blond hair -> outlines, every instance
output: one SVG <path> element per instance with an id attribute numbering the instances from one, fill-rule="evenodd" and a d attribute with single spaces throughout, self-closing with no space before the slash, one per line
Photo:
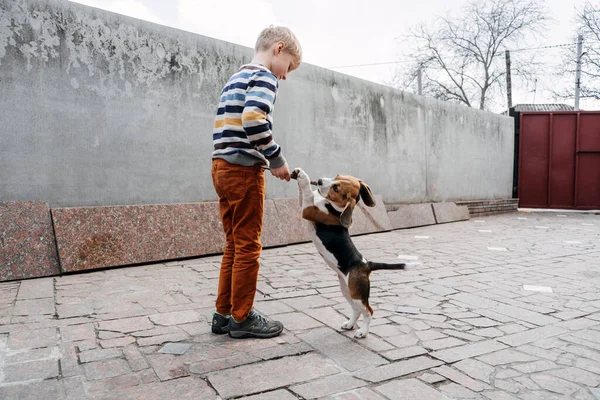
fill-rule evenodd
<path id="1" fill-rule="evenodd" d="M 289 28 L 280 26 L 275 26 L 271 25 L 260 33 L 255 46 L 255 51 L 267 50 L 274 44 L 280 41 L 284 42 L 286 44 L 282 51 L 285 51 L 294 57 L 296 62 L 296 66 L 300 64 L 302 59 L 302 49 L 297 38 Z"/>

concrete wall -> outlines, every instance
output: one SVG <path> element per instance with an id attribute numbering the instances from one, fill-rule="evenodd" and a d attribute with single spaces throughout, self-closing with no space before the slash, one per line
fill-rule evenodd
<path id="1" fill-rule="evenodd" d="M 53 207 L 197 202 L 216 199 L 210 177 L 211 129 L 220 90 L 231 74 L 251 57 L 252 49 L 60 0 L 0 0 L 0 201 L 45 200 Z M 303 167 L 312 177 L 350 174 L 362 178 L 387 202 L 421 202 L 503 198 L 512 197 L 513 133 L 511 118 L 424 98 L 306 64 L 281 83 L 274 114 L 274 136 L 282 146 L 291 167 Z M 296 185 L 280 182 L 268 175 L 268 197 L 296 197 Z"/>

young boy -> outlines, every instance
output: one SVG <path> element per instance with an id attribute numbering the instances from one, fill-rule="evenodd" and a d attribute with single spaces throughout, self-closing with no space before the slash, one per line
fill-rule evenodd
<path id="1" fill-rule="evenodd" d="M 212 322 L 212 332 L 218 334 L 228 333 L 233 338 L 255 337 L 268 338 L 280 335 L 284 325 L 263 316 L 253 309 L 259 269 L 259 258 L 262 248 L 260 240 L 262 226 L 265 189 L 264 167 L 269 167 L 272 175 L 286 181 L 290 181 L 290 172 L 280 147 L 272 137 L 272 113 L 278 87 L 278 80 L 285 80 L 288 74 L 300 66 L 302 54 L 301 48 L 294 34 L 286 27 L 269 27 L 262 31 L 256 43 L 254 58 L 250 64 L 244 65 L 229 80 L 222 91 L 213 131 L 212 176 L 214 186 L 219 198 L 220 212 L 226 237 L 226 245 L 221 265 L 215 313 Z"/>

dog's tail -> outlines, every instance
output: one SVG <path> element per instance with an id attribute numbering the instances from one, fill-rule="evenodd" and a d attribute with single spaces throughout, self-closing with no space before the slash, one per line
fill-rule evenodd
<path id="1" fill-rule="evenodd" d="M 369 261 L 368 266 L 370 271 L 383 270 L 398 270 L 405 269 L 406 265 L 407 264 L 401 263 L 396 263 L 392 264 L 373 262 Z"/>

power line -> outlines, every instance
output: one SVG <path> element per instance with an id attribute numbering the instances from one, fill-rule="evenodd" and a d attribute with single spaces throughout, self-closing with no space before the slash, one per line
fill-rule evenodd
<path id="1" fill-rule="evenodd" d="M 333 69 L 337 69 L 355 67 L 371 66 L 380 65 L 392 64 L 405 63 L 410 63 L 414 61 L 408 60 L 398 60 L 396 61 L 392 61 L 375 63 L 361 64 L 349 65 L 335 66 L 327 67 L 325 68 Z"/>
<path id="2" fill-rule="evenodd" d="M 349 65 L 331 66 L 325 68 L 332 69 L 338 69 L 358 67 L 374 66 L 383 65 L 395 64 L 408 63 L 413 63 L 415 60 L 398 60 L 394 61 L 390 61 L 374 63 L 370 63 Z M 518 52 L 536 50 L 558 48 L 576 46 L 577 42 L 567 43 L 552 45 L 538 47 L 528 48 L 524 48 L 509 50 L 512 52 Z M 600 44 L 600 41 L 594 40 L 588 40 L 583 43 L 596 43 Z M 497 57 L 504 56 L 500 53 L 495 56 Z"/>
<path id="3" fill-rule="evenodd" d="M 526 51 L 543 49 L 558 48 L 563 47 L 576 46 L 578 42 L 573 42 L 575 43 L 568 43 L 553 45 L 539 47 L 529 48 L 525 48 L 510 50 L 512 52 Z"/>

